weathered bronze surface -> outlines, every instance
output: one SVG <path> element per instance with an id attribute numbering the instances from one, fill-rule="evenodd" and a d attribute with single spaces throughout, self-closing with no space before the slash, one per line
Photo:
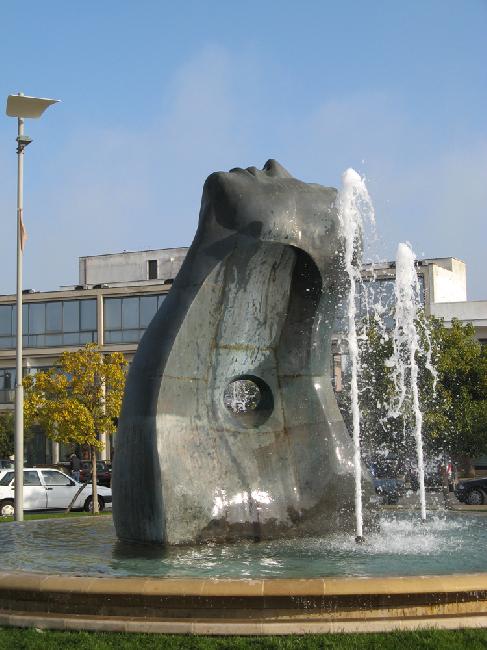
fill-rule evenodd
<path id="1" fill-rule="evenodd" d="M 352 445 L 336 403 L 331 380 L 330 339 L 343 275 L 335 189 L 298 181 L 272 159 L 260 170 L 253 168 L 214 173 L 205 182 L 197 234 L 171 290 L 142 339 L 129 373 L 117 438 L 113 482 L 114 521 L 120 539 L 179 544 L 321 534 L 353 527 L 353 478 Z M 250 397 L 241 391 L 250 387 Z"/>

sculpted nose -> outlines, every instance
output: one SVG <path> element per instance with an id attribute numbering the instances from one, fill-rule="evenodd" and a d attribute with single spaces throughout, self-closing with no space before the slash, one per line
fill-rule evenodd
<path id="1" fill-rule="evenodd" d="M 259 170 L 254 166 L 251 166 L 246 168 L 246 170 L 250 173 L 255 176 L 258 174 Z"/>
<path id="2" fill-rule="evenodd" d="M 264 165 L 263 170 L 270 176 L 284 178 L 292 178 L 292 175 L 277 161 L 273 159 L 269 159 Z"/>

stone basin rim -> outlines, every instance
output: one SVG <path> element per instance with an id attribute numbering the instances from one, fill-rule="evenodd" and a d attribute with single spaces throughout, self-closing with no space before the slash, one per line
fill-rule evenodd
<path id="1" fill-rule="evenodd" d="M 144 596 L 151 595 L 228 597 L 307 596 L 384 595 L 450 593 L 487 591 L 487 572 L 474 573 L 406 576 L 377 576 L 294 578 L 199 578 L 147 576 L 86 576 L 15 571 L 0 571 L 0 591 L 10 590 L 104 594 L 128 594 Z"/>

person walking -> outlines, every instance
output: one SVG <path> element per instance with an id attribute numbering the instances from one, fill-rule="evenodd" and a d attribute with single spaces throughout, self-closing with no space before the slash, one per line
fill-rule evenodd
<path id="1" fill-rule="evenodd" d="M 74 480 L 78 482 L 80 481 L 80 474 L 81 462 L 77 455 L 74 452 L 70 457 L 70 465 L 71 475 Z"/>

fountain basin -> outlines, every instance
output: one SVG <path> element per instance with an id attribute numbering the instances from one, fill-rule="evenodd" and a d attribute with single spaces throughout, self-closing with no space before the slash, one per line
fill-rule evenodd
<path id="1" fill-rule="evenodd" d="M 487 627 L 487 574 L 440 576 L 361 578 L 275 579 L 251 580 L 149 578 L 89 578 L 73 576 L 1 573 L 0 578 L 0 625 L 59 629 L 206 634 L 286 634 L 370 631 L 386 631 L 396 629 Z"/>
<path id="2" fill-rule="evenodd" d="M 346 534 L 321 539 L 285 540 L 254 544 L 215 545 L 164 550 L 153 546 L 126 546 L 117 541 L 110 517 L 55 520 L 4 524 L 0 528 L 3 572 L 0 576 L 0 625 L 33 626 L 42 628 L 209 634 L 275 634 L 348 631 L 372 631 L 434 627 L 453 628 L 487 626 L 487 577 L 484 551 L 487 538 L 485 514 L 432 514 L 425 525 L 418 524 L 417 513 L 402 514 L 392 513 L 382 517 L 380 532 L 369 534 L 364 545 L 358 545 Z"/>

